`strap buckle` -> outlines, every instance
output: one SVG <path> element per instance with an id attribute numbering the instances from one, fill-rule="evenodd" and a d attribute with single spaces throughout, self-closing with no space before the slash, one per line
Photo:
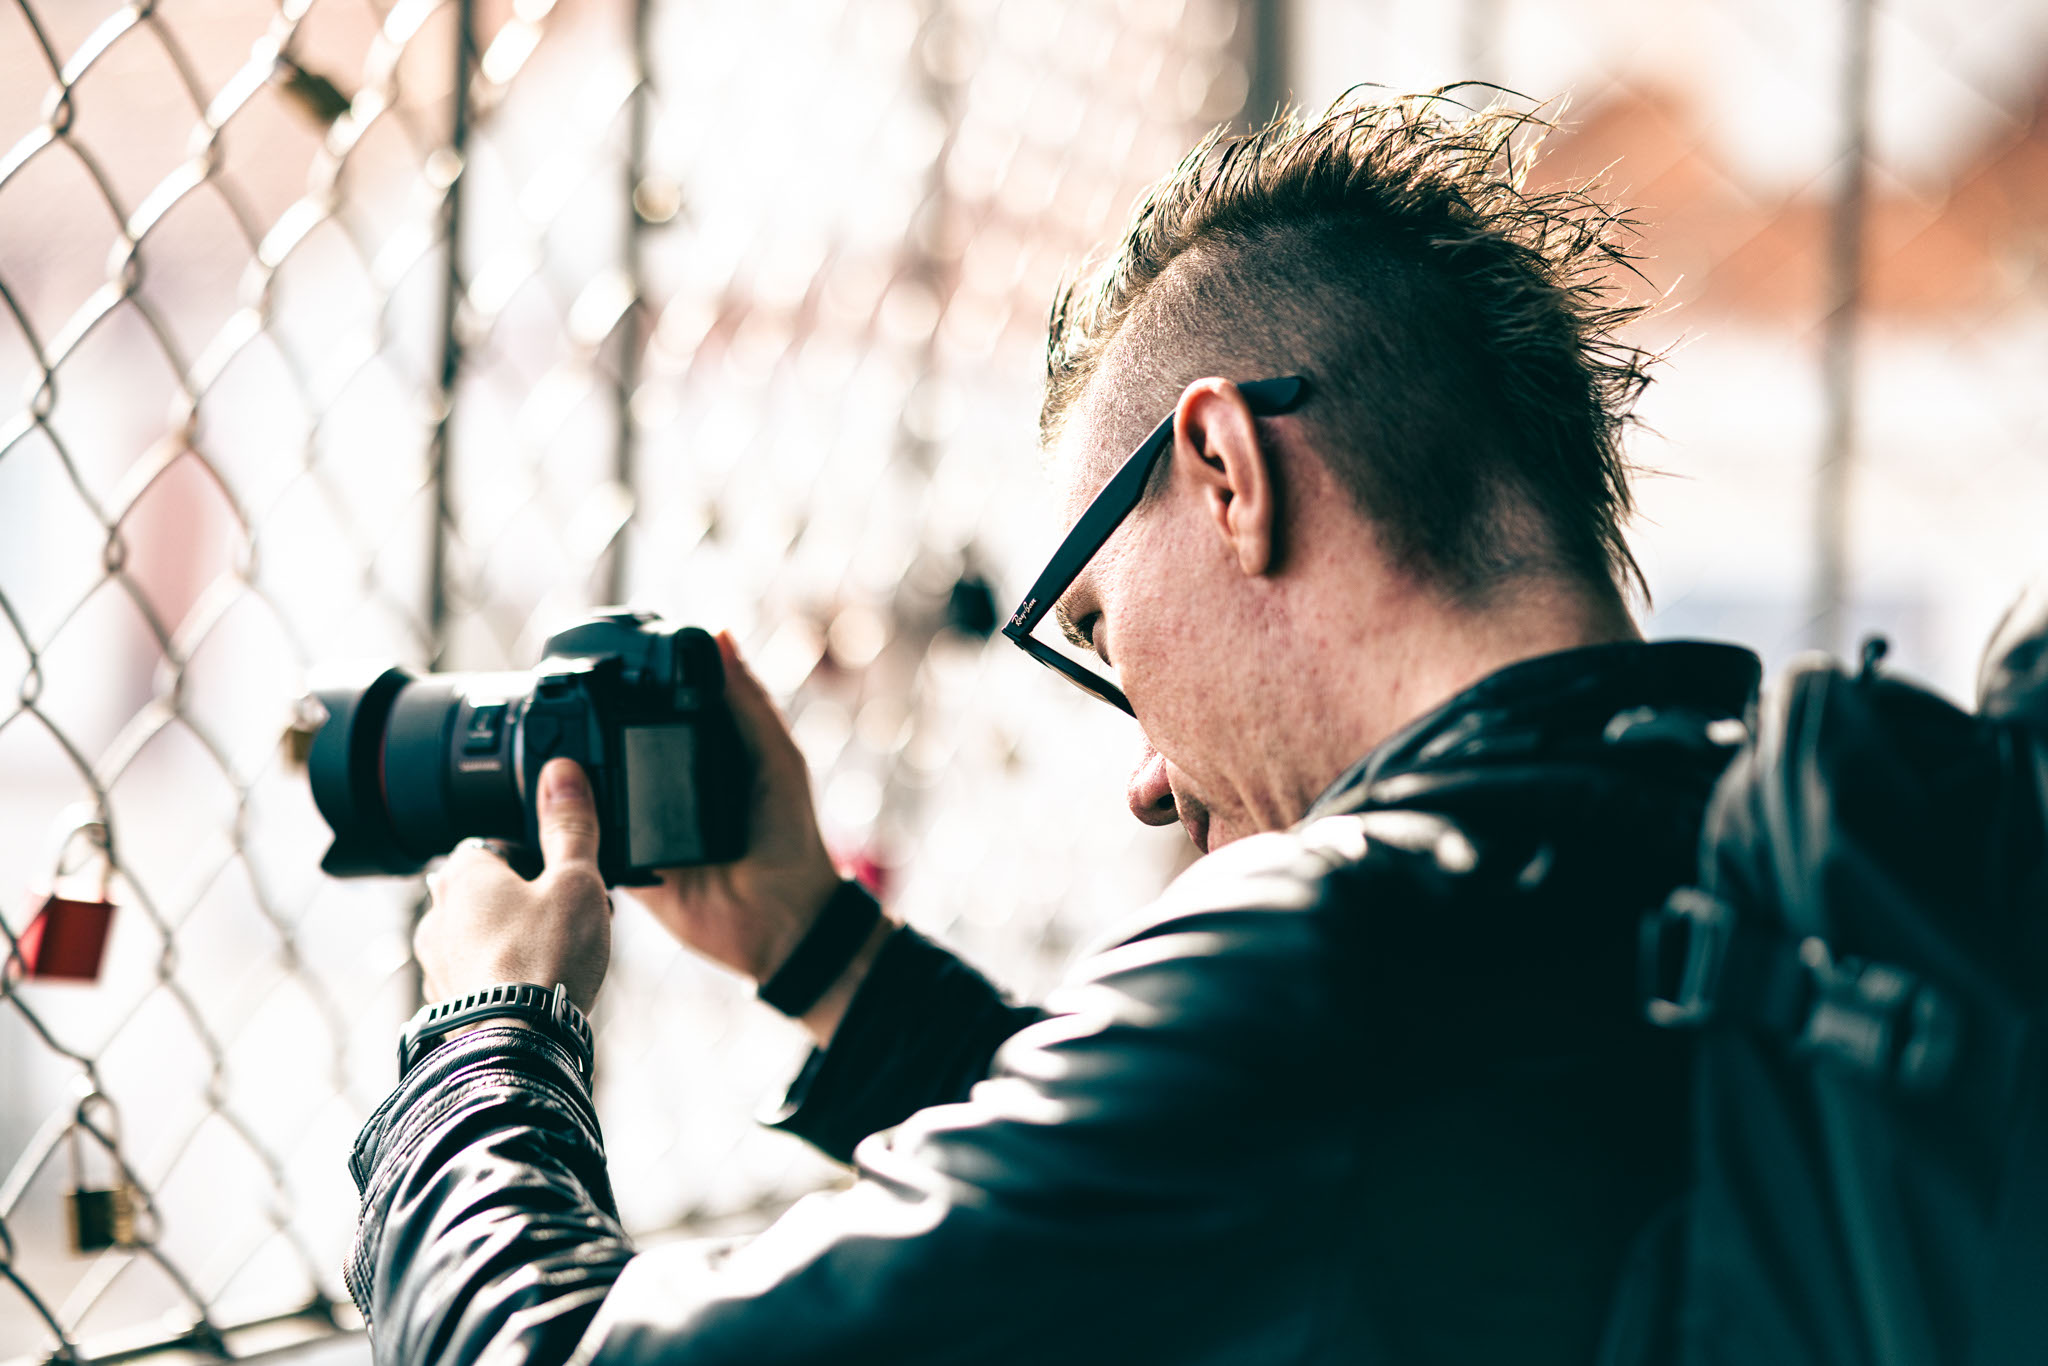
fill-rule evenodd
<path id="1" fill-rule="evenodd" d="M 1957 1055 L 1962 1015 L 1948 994 L 1913 973 L 1893 965 L 1849 957 L 1836 959 L 1823 939 L 1809 937 L 1800 944 L 1798 953 L 1813 982 L 1812 1006 L 1794 1046 L 1800 1054 L 1827 1059 L 1862 1075 L 1915 1092 L 1935 1091 L 1949 1075 Z"/>
<path id="2" fill-rule="evenodd" d="M 1639 984 L 1647 1020 L 1662 1028 L 1698 1028 L 1720 1014 L 1778 1038 L 1799 1057 L 1821 1061 L 1877 1082 L 1920 1094 L 1939 1089 L 1954 1069 L 1963 1027 L 1963 1010 L 1950 994 L 1917 974 L 1892 964 L 1836 955 L 1818 936 L 1800 940 L 1739 928 L 1733 907 L 1695 887 L 1681 887 L 1642 919 L 1639 940 Z"/>
<path id="3" fill-rule="evenodd" d="M 1734 915 L 1728 905 L 1695 887 L 1681 887 L 1672 892 L 1662 905 L 1644 916 L 1639 933 L 1638 979 L 1647 1020 L 1662 1028 L 1699 1028 L 1713 1015 L 1734 929 Z"/>

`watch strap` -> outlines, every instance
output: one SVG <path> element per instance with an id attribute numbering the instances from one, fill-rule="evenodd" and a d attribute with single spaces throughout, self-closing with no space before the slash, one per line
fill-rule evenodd
<path id="1" fill-rule="evenodd" d="M 594 1043 L 591 1028 L 580 1010 L 569 1000 L 566 987 L 559 983 L 550 989 L 531 983 L 504 983 L 454 999 L 425 1006 L 413 1016 L 400 1036 L 398 1055 L 400 1080 L 434 1045 L 453 1030 L 494 1019 L 522 1019 L 549 1035 L 568 1050 L 582 1079 L 589 1084 L 594 1070 Z"/>
<path id="2" fill-rule="evenodd" d="M 783 964 L 757 990 L 757 998 L 789 1017 L 799 1018 L 810 1011 L 847 969 L 866 942 L 882 913 L 878 901 L 857 881 L 845 880 L 835 889 L 818 916 Z"/>

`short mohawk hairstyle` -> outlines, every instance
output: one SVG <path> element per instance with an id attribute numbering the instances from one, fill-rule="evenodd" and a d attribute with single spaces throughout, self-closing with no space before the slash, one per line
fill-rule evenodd
<path id="1" fill-rule="evenodd" d="M 1656 356 L 1619 339 L 1618 329 L 1651 307 L 1623 296 L 1617 271 L 1634 274 L 1634 220 L 1603 202 L 1595 184 L 1532 191 L 1524 183 L 1549 121 L 1499 104 L 1474 110 L 1445 89 L 1423 95 L 1376 99 L 1351 91 L 1312 124 L 1288 114 L 1247 137 L 1212 133 L 1142 197 L 1118 249 L 1060 292 L 1051 312 L 1041 433 L 1049 444 L 1113 351 L 1123 403 L 1157 412 L 1185 383 L 1210 373 L 1241 380 L 1301 371 L 1327 401 L 1304 408 L 1345 485 L 1403 562 L 1470 598 L 1523 571 L 1567 572 L 1617 591 L 1648 590 L 1621 531 L 1633 507 L 1620 441 Z"/>

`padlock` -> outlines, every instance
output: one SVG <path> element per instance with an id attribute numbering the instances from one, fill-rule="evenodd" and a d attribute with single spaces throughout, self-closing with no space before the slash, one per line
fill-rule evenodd
<path id="1" fill-rule="evenodd" d="M 115 1247 L 132 1248 L 140 1245 L 142 1202 L 118 1156 L 115 1114 L 110 1101 L 95 1092 L 81 1100 L 67 1135 L 73 1185 L 65 1200 L 74 1254 L 88 1257 Z M 88 1136 L 106 1152 L 115 1169 L 112 1183 L 102 1186 L 87 1186 L 82 1135 Z M 97 1103 L 108 1115 L 104 1129 L 93 1126 L 87 1111 Z"/>
<path id="2" fill-rule="evenodd" d="M 124 1185 L 112 1188 L 74 1190 L 66 1197 L 73 1251 L 78 1255 L 91 1255 L 117 1246 L 134 1247 L 134 1204 L 132 1190 Z"/>
<path id="3" fill-rule="evenodd" d="M 59 824 L 50 890 L 34 897 L 35 911 L 16 941 L 8 963 L 8 975 L 41 980 L 96 981 L 100 973 L 115 907 L 110 894 L 112 863 L 106 823 L 95 812 L 73 809 Z M 77 886 L 80 871 L 74 860 L 82 844 L 98 875 L 83 888 Z"/>
<path id="4" fill-rule="evenodd" d="M 318 698 L 309 694 L 299 698 L 293 703 L 291 718 L 280 740 L 284 763 L 294 772 L 303 773 L 307 770 L 313 743 L 319 731 L 329 718 L 327 711 Z"/>

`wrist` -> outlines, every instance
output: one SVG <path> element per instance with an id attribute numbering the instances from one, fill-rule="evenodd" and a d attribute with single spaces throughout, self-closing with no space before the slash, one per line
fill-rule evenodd
<path id="1" fill-rule="evenodd" d="M 799 1019 L 810 1011 L 841 976 L 862 947 L 880 915 L 879 901 L 863 886 L 852 879 L 839 881 L 804 933 L 773 973 L 756 987 L 759 999 L 787 1016 Z"/>
<path id="2" fill-rule="evenodd" d="M 877 922 L 852 960 L 814 1006 L 801 1017 L 800 1022 L 819 1048 L 828 1048 L 860 988 L 865 982 L 888 939 L 903 926 L 885 913 Z"/>
<path id="3" fill-rule="evenodd" d="M 507 982 L 423 1007 L 408 1023 L 400 1037 L 398 1051 L 399 1074 L 401 1081 L 425 1057 L 455 1037 L 485 1025 L 520 1024 L 554 1041 L 566 1051 L 586 1084 L 591 1081 L 594 1061 L 593 1037 L 588 1023 L 560 983 L 550 990 L 529 982 Z"/>
<path id="4" fill-rule="evenodd" d="M 870 891 L 854 880 L 838 881 L 813 915 L 803 936 L 785 952 L 778 967 L 756 990 L 760 1000 L 803 1024 L 817 1039 L 828 1040 L 880 947 L 894 927 Z"/>
<path id="5" fill-rule="evenodd" d="M 845 881 L 828 861 L 819 869 L 807 875 L 793 888 L 769 903 L 781 907 L 783 913 L 772 918 L 780 924 L 780 932 L 763 940 L 748 971 L 757 986 L 771 980 L 809 936 Z"/>

